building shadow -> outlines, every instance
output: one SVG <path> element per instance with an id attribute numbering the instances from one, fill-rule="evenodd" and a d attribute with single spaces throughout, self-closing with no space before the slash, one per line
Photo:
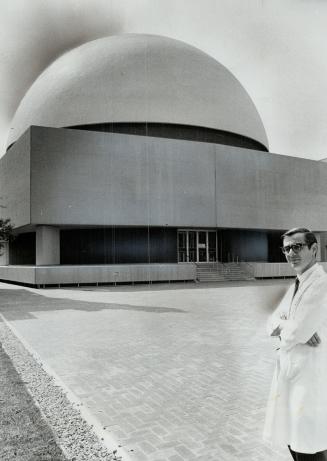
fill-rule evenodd
<path id="1" fill-rule="evenodd" d="M 125 304 L 109 303 L 98 303 L 85 301 L 73 300 L 65 298 L 51 298 L 28 291 L 29 290 L 1 290 L 0 312 L 8 321 L 32 319 L 36 317 L 32 313 L 41 312 L 65 310 L 77 310 L 85 312 L 93 312 L 105 310 L 123 311 L 124 310 L 129 311 L 144 312 L 154 314 L 161 314 L 165 313 L 174 314 L 187 314 L 185 310 L 174 308 L 150 306 L 138 306 Z"/>

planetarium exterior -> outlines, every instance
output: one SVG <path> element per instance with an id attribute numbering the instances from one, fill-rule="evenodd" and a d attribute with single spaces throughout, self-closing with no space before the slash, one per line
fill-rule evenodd
<path id="1" fill-rule="evenodd" d="M 159 36 L 127 34 L 91 41 L 64 54 L 43 72 L 27 92 L 14 116 L 6 155 L 0 161 L 0 196 L 5 207 L 0 209 L 3 217 L 10 217 L 15 227 L 16 237 L 1 257 L 0 279 L 38 286 L 69 283 L 100 283 L 200 279 L 201 267 L 215 272 L 215 280 L 223 279 L 237 262 L 239 276 L 291 276 L 278 249 L 280 233 L 290 227 L 307 225 L 316 232 L 321 242 L 321 259 L 325 261 L 327 218 L 327 164 L 269 153 L 266 133 L 254 103 L 240 83 L 225 67 L 203 52 L 182 42 Z"/>

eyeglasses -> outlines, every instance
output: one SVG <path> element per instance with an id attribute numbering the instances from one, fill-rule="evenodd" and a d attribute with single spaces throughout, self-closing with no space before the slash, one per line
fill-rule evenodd
<path id="1" fill-rule="evenodd" d="M 305 243 L 297 243 L 289 245 L 288 245 L 281 247 L 281 251 L 285 254 L 289 254 L 291 250 L 296 254 L 298 254 L 305 246 L 309 246 Z"/>

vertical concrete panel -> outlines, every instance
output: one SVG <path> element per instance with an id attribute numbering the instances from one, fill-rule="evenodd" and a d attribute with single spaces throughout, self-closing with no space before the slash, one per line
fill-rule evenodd
<path id="1" fill-rule="evenodd" d="M 149 223 L 157 223 L 162 226 L 169 225 L 192 227 L 215 227 L 216 218 L 215 213 L 215 148 L 214 144 L 169 140 L 158 140 L 150 137 L 147 141 L 147 148 L 149 215 Z"/>
<path id="2" fill-rule="evenodd" d="M 145 155 L 144 141 L 134 136 L 114 135 L 73 130 L 65 130 L 34 127 L 32 141 L 32 222 L 36 224 L 68 224 L 87 225 L 91 224 L 102 225 L 143 225 L 147 223 L 146 217 L 147 203 L 147 186 L 144 173 L 146 164 Z"/>
<path id="3" fill-rule="evenodd" d="M 215 227 L 215 149 L 213 144 L 127 135 L 34 127 L 32 139 L 32 220 L 34 224 L 119 225 L 142 226 L 194 226 Z"/>
<path id="4" fill-rule="evenodd" d="M 315 235 L 317 239 L 318 244 L 317 261 L 320 261 L 318 262 L 325 260 L 322 257 L 323 253 L 323 249 L 322 249 L 321 245 L 324 240 L 325 239 L 321 238 L 321 234 L 319 233 L 315 233 Z"/>
<path id="5" fill-rule="evenodd" d="M 320 239 L 320 245 L 321 257 L 321 261 L 327 261 L 327 232 L 321 232 L 319 233 Z"/>
<path id="6" fill-rule="evenodd" d="M 5 218 L 10 218 L 13 225 L 18 227 L 30 224 L 30 130 L 27 130 L 22 136 L 8 151 L 0 160 L 0 217 Z"/>
<path id="7" fill-rule="evenodd" d="M 252 229 L 277 229 L 281 230 L 296 227 L 307 227 L 317 231 L 327 230 L 327 165 L 321 162 L 284 156 L 228 146 L 216 145 L 217 197 L 217 227 Z"/>
<path id="8" fill-rule="evenodd" d="M 36 265 L 56 265 L 60 264 L 60 233 L 59 229 L 51 226 L 38 226 L 36 230 Z"/>

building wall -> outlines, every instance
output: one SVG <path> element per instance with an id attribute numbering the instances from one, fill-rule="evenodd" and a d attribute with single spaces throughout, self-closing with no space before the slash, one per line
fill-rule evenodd
<path id="1" fill-rule="evenodd" d="M 222 231 L 218 232 L 219 257 L 221 262 L 238 261 L 268 261 L 269 255 L 269 237 L 267 232 L 253 231 L 248 231 L 240 229 Z"/>
<path id="2" fill-rule="evenodd" d="M 113 225 L 152 226 L 204 226 L 215 227 L 215 145 L 155 138 L 59 129 L 39 128 L 33 127 L 32 132 L 32 223 L 37 224 Z"/>
<path id="3" fill-rule="evenodd" d="M 216 145 L 217 155 L 216 159 L 217 177 L 217 227 L 236 228 L 269 229 L 288 229 L 293 227 L 304 226 L 317 231 L 327 229 L 327 165 L 321 162 L 248 150 L 242 150 Z"/>
<path id="4" fill-rule="evenodd" d="M 158 228 L 121 228 L 111 227 L 113 228 L 81 229 L 60 230 L 60 264 L 109 264 L 162 263 L 177 263 L 177 233 L 176 229 Z"/>
<path id="5" fill-rule="evenodd" d="M 30 130 L 28 130 L 9 150 L 5 156 L 0 159 L 0 217 L 6 218 L 10 218 L 12 223 L 16 228 L 30 223 Z"/>
<path id="6" fill-rule="evenodd" d="M 235 261 L 285 263 L 285 257 L 281 250 L 282 241 L 281 240 L 281 236 L 285 230 L 258 230 L 236 229 L 227 229 L 223 230 L 219 229 L 217 233 L 218 251 L 219 261 L 224 262 Z"/>
<path id="7" fill-rule="evenodd" d="M 36 263 L 36 237 L 35 232 L 28 232 L 17 235 L 16 238 L 10 243 L 9 260 L 9 264 L 16 265 L 32 265 Z"/>
<path id="8" fill-rule="evenodd" d="M 212 144 L 131 136 L 32 127 L 32 164 L 30 185 L 30 136 L 28 131 L 0 161 L 0 197 L 5 208 L 0 209 L 1 216 L 9 216 L 17 228 L 28 224 L 125 225 L 148 225 L 152 226 L 269 229 L 286 229 L 290 227 L 305 225 L 317 231 L 327 230 L 327 164 L 319 162 Z M 30 220 L 30 186 L 32 215 Z"/>
<path id="9" fill-rule="evenodd" d="M 319 238 L 320 236 L 320 247 L 321 261 L 327 261 L 327 233 L 325 232 L 321 233 L 320 232 Z"/>
<path id="10" fill-rule="evenodd" d="M 35 224 L 64 225 L 110 225 L 192 227 L 259 229 L 285 229 L 296 226 L 305 225 L 317 231 L 327 229 L 327 165 L 323 163 L 227 146 L 187 141 L 71 130 L 32 127 L 32 189 L 31 193 L 32 211 L 31 222 Z"/>

